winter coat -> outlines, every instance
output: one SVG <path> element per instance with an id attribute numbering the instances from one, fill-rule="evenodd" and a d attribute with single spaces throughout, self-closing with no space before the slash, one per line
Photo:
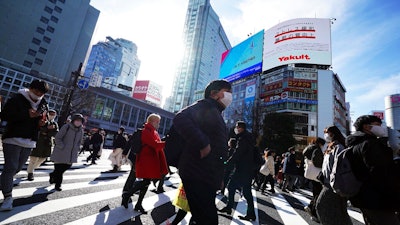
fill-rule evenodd
<path id="1" fill-rule="evenodd" d="M 126 138 L 124 137 L 122 133 L 121 134 L 117 134 L 114 139 L 113 142 L 113 149 L 120 148 L 124 148 L 127 142 Z"/>
<path id="2" fill-rule="evenodd" d="M 162 142 L 156 129 L 150 124 L 146 123 L 142 132 L 141 137 L 142 150 L 136 155 L 136 164 L 135 162 L 136 176 L 137 178 L 160 179 L 164 175 L 168 174 L 168 169 L 166 159 L 163 148 L 164 148 L 166 142 Z"/>
<path id="3" fill-rule="evenodd" d="M 187 143 L 182 151 L 178 167 L 180 175 L 182 179 L 193 180 L 202 182 L 218 191 L 223 180 L 224 170 L 224 163 L 227 159 L 228 139 L 228 130 L 221 114 L 224 108 L 214 99 L 207 98 L 200 100 L 178 112 L 173 121 L 175 129 Z M 200 159 L 200 150 L 208 145 L 210 145 L 211 151 L 206 157 Z"/>
<path id="4" fill-rule="evenodd" d="M 259 172 L 264 175 L 267 176 L 270 174 L 273 176 L 275 175 L 275 163 L 274 159 L 272 155 L 271 155 L 267 157 L 265 162 L 263 166 L 261 168 Z"/>
<path id="5" fill-rule="evenodd" d="M 293 154 L 289 152 L 287 153 L 286 154 L 285 159 L 283 163 L 283 172 L 284 174 L 297 175 L 299 173 L 298 170 L 296 162 L 296 155 L 294 152 Z"/>
<path id="6" fill-rule="evenodd" d="M 49 157 L 51 154 L 51 150 L 53 146 L 53 139 L 52 139 L 57 133 L 59 129 L 58 126 L 57 122 L 53 121 L 46 121 L 46 122 L 41 128 L 40 126 L 39 137 L 36 146 L 31 153 L 31 156 L 39 157 L 44 158 Z M 54 125 L 55 127 L 51 129 L 47 127 Z"/>
<path id="7" fill-rule="evenodd" d="M 56 134 L 55 139 L 55 145 L 50 159 L 56 163 L 60 163 L 71 164 L 77 162 L 78 154 L 80 150 L 80 145 L 82 141 L 83 137 L 83 132 L 82 127 L 76 127 L 71 123 L 67 123 L 61 127 L 60 131 Z"/>
<path id="8" fill-rule="evenodd" d="M 255 141 L 251 133 L 246 130 L 236 135 L 237 143 L 237 148 L 229 160 L 228 158 L 228 165 L 234 165 L 235 169 L 231 178 L 233 180 L 239 184 L 245 184 L 249 182 L 253 179 L 254 175 L 254 165 L 253 154 L 255 143 Z"/>
<path id="9" fill-rule="evenodd" d="M 381 138 L 358 131 L 349 136 L 346 140 L 348 146 L 354 146 L 350 160 L 354 174 L 363 183 L 358 194 L 350 199 L 351 203 L 356 207 L 360 208 L 380 210 L 388 210 L 392 211 L 393 209 L 400 210 L 400 188 L 398 187 L 399 179 L 399 171 L 394 168 L 393 153 L 392 149 L 387 146 L 387 138 Z"/>
<path id="10" fill-rule="evenodd" d="M 30 139 L 36 142 L 38 138 L 39 124 L 41 117 L 31 118 L 29 115 L 29 111 L 32 107 L 30 102 L 26 98 L 25 96 L 19 93 L 13 97 L 8 100 L 4 106 L 1 115 L 1 121 L 7 121 L 7 126 L 6 124 L 5 130 L 2 136 L 3 140 L 7 138 L 14 138 L 14 137 Z M 39 105 L 40 109 L 46 110 L 48 108 L 46 100 L 43 97 Z"/>
<path id="11" fill-rule="evenodd" d="M 334 159 L 336 155 L 343 151 L 345 147 L 343 145 L 336 141 L 330 143 L 328 148 L 326 152 L 325 153 L 322 166 L 322 179 L 323 177 L 322 183 L 327 187 L 331 188 L 330 183 L 330 175 L 332 172 L 333 165 L 334 163 Z"/>

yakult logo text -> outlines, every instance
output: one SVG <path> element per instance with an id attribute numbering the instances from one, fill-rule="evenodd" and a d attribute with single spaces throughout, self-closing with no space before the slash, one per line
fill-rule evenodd
<path id="1" fill-rule="evenodd" d="M 306 54 L 301 54 L 303 55 L 299 55 L 295 56 L 293 55 L 287 56 L 283 56 L 278 58 L 280 62 L 284 61 L 295 60 L 310 60 L 311 58 Z"/>

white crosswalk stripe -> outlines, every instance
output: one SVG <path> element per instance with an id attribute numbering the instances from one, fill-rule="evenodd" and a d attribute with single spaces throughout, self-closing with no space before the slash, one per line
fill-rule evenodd
<path id="1" fill-rule="evenodd" d="M 61 192 L 55 191 L 54 186 L 49 184 L 49 173 L 53 171 L 53 165 L 49 163 L 38 168 L 35 172 L 35 181 L 27 181 L 25 169 L 18 173 L 15 178 L 13 191 L 14 207 L 12 211 L 0 212 L 0 224 L 67 224 L 71 225 L 78 224 L 129 224 L 128 221 L 141 220 L 141 224 L 158 224 L 167 225 L 173 221 L 177 210 L 171 203 L 176 196 L 176 190 L 181 180 L 177 173 L 172 174 L 164 184 L 165 192 L 160 194 L 148 191 L 142 205 L 148 214 L 141 214 L 133 210 L 133 206 L 131 202 L 128 209 L 120 206 L 122 189 L 131 168 L 127 165 L 122 166 L 122 171 L 115 173 L 107 173 L 111 168 L 108 158 L 109 150 L 103 150 L 102 159 L 98 160 L 98 165 L 87 165 L 85 155 L 79 156 L 79 162 L 73 165 L 71 169 L 65 172 Z M 252 189 L 254 205 L 256 210 L 256 221 L 251 222 L 240 220 L 238 216 L 245 216 L 247 207 L 246 200 L 238 195 L 234 196 L 237 203 L 231 215 L 219 214 L 219 222 L 224 225 L 233 224 L 288 224 L 292 225 L 315 224 L 309 217 L 302 208 L 309 203 L 311 194 L 308 190 L 302 190 L 302 192 L 282 193 L 276 187 L 276 194 L 264 195 Z M 353 220 L 353 224 L 363 224 L 362 215 L 357 211 L 349 209 L 349 213 Z M 226 204 L 226 196 L 217 195 L 216 202 L 217 207 L 222 209 Z M 180 224 L 189 224 L 191 216 L 189 212 Z M 0 171 L 4 162 L 2 155 L 0 155 Z M 149 190 L 155 189 L 151 183 Z M 135 203 L 137 195 L 132 198 Z"/>

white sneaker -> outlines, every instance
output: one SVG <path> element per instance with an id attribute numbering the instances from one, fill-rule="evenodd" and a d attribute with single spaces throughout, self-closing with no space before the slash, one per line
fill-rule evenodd
<path id="1" fill-rule="evenodd" d="M 12 210 L 13 206 L 13 198 L 11 197 L 6 197 L 3 202 L 0 208 L 0 211 L 8 211 Z"/>

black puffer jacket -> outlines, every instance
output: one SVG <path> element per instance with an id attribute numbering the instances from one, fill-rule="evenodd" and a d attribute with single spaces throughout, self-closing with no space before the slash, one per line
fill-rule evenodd
<path id="1" fill-rule="evenodd" d="M 358 194 L 350 199 L 353 206 L 360 208 L 386 210 L 400 209 L 400 190 L 397 186 L 399 179 L 398 175 L 399 171 L 394 171 L 393 150 L 387 146 L 387 138 L 381 138 L 358 131 L 350 136 L 349 135 L 346 141 L 347 146 L 354 146 L 350 160 L 354 174 L 363 184 Z"/>
<path id="2" fill-rule="evenodd" d="M 12 98 L 7 101 L 1 113 L 1 118 L 3 121 L 7 121 L 7 123 L 2 139 L 11 138 L 17 137 L 30 139 L 34 141 L 38 140 L 39 125 L 39 121 L 42 117 L 31 118 L 29 115 L 29 111 L 32 107 L 31 104 L 22 94 L 18 93 Z M 38 109 L 44 110 L 48 110 L 48 106 L 46 101 L 43 97 L 40 103 Z"/>
<path id="3" fill-rule="evenodd" d="M 223 179 L 224 169 L 224 162 L 227 158 L 228 148 L 228 130 L 221 114 L 223 108 L 216 100 L 210 99 L 202 99 L 178 112 L 173 121 L 174 128 L 182 137 L 186 142 L 185 148 L 182 150 L 182 154 L 178 165 L 179 173 L 182 179 L 193 180 L 205 182 L 216 190 L 220 188 L 221 183 Z M 200 156 L 200 150 L 206 147 L 210 143 L 211 150 L 210 154 L 201 159 Z"/>

